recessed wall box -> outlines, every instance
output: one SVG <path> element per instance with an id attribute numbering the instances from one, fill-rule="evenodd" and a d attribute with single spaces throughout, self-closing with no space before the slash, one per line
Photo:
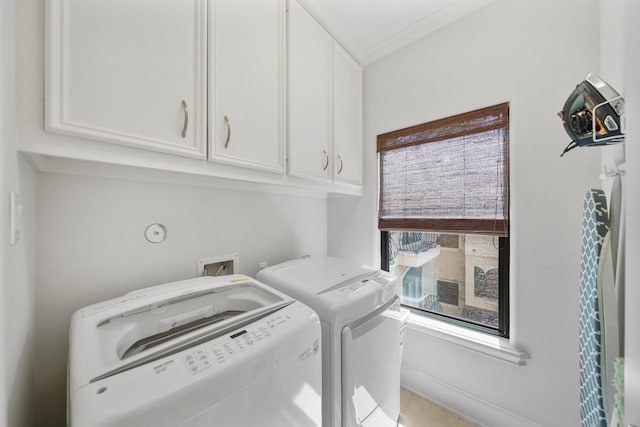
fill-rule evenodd
<path id="1" fill-rule="evenodd" d="M 220 276 L 234 274 L 236 271 L 239 260 L 239 253 L 234 253 L 232 254 L 212 257 L 200 258 L 197 262 L 197 277 L 206 276 Z"/>

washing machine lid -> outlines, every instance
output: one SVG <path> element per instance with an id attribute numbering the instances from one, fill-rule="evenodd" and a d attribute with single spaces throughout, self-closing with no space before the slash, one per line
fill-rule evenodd
<path id="1" fill-rule="evenodd" d="M 361 266 L 341 259 L 330 257 L 311 257 L 293 260 L 258 271 L 257 279 L 289 295 L 312 308 L 324 322 L 336 323 L 365 314 L 388 301 L 398 294 L 398 283 L 394 276 L 387 272 L 368 267 Z"/>
<path id="2" fill-rule="evenodd" d="M 292 298 L 246 276 L 233 275 L 218 277 L 203 277 L 140 290 L 121 297 L 83 308 L 72 316 L 70 361 L 81 378 L 74 378 L 76 383 L 90 383 L 151 362 L 231 332 L 285 307 L 294 302 Z"/>
<path id="3" fill-rule="evenodd" d="M 376 269 L 358 265 L 335 257 L 303 257 L 260 270 L 257 277 L 274 286 L 290 286 L 298 289 L 303 293 L 310 295 L 319 295 L 347 286 L 356 279 L 363 278 L 375 273 Z"/>

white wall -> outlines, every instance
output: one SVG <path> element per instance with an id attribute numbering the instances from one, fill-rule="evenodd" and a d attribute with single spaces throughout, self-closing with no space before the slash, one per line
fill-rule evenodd
<path id="1" fill-rule="evenodd" d="M 8 224 L 6 204 L 7 180 L 6 174 L 8 153 L 5 153 L 5 142 L 10 138 L 9 123 L 11 116 L 9 112 L 13 107 L 7 92 L 13 81 L 13 77 L 7 76 L 11 62 L 8 58 L 12 56 L 14 40 L 13 30 L 10 24 L 10 17 L 14 16 L 13 3 L 7 2 L 0 2 L 0 55 L 2 59 L 0 71 L 0 184 L 1 196 L 4 203 L 0 204 L 0 224 Z M 6 364 L 5 359 L 6 346 L 5 341 L 6 334 L 4 316 L 0 316 L 0 426 L 4 427 L 7 423 L 6 381 L 5 368 Z M 0 300 L 4 309 L 6 279 L 5 275 L 6 265 L 6 250 L 5 243 L 8 237 L 6 227 L 0 226 Z"/>
<path id="2" fill-rule="evenodd" d="M 13 176 L 10 180 L 9 190 L 20 194 L 22 200 L 24 212 L 23 224 L 24 230 L 22 239 L 13 246 L 8 245 L 8 239 L 4 241 L 6 246 L 4 262 L 6 263 L 3 300 L 4 304 L 3 313 L 6 329 L 5 343 L 7 399 L 8 426 L 32 426 L 34 418 L 35 386 L 34 372 L 35 328 L 36 214 L 36 196 L 37 190 L 36 173 L 32 166 L 17 154 L 15 150 L 9 153 L 9 161 L 13 163 Z M 4 191 L 6 205 L 9 191 Z"/>
<path id="3" fill-rule="evenodd" d="M 624 23 L 625 15 L 624 0 L 599 0 L 600 6 L 600 67 L 599 76 L 615 88 L 620 94 L 624 95 L 625 87 L 625 28 Z M 603 166 L 610 170 L 623 163 L 625 155 L 625 144 L 617 144 L 600 148 Z M 611 187 L 614 179 L 602 176 L 602 188 L 610 196 Z"/>
<path id="4" fill-rule="evenodd" d="M 378 134 L 505 101 L 510 101 L 511 132 L 511 279 L 512 341 L 532 356 L 525 367 L 516 367 L 409 332 L 407 337 L 403 365 L 403 381 L 414 389 L 486 425 L 524 425 L 569 426 L 578 424 L 578 290 L 583 196 L 588 188 L 599 185 L 599 151 L 587 149 L 575 150 L 560 160 L 559 154 L 569 141 L 557 116 L 571 90 L 590 72 L 598 72 L 599 57 L 598 4 L 596 0 L 551 1 L 500 0 L 365 68 L 365 196 L 359 201 L 330 200 L 329 205 L 329 253 L 377 263 L 378 241 L 375 214 L 376 184 L 375 138 Z M 343 225 L 345 216 L 358 225 L 351 231 Z"/>
<path id="5" fill-rule="evenodd" d="M 640 56 L 638 53 L 636 40 L 640 39 L 640 31 L 637 24 L 640 19 L 640 7 L 637 1 L 615 0 L 600 0 L 601 20 L 601 75 L 625 97 L 627 116 L 627 134 L 626 143 L 602 149 L 602 162 L 610 169 L 619 164 L 628 172 L 622 177 L 624 195 L 626 202 L 626 259 L 631 261 L 626 263 L 625 282 L 626 291 L 625 302 L 625 397 L 626 418 L 624 425 L 640 425 L 640 316 L 637 309 L 637 303 L 640 299 L 640 268 L 635 260 L 640 259 L 640 228 L 635 220 L 640 214 L 640 152 L 638 145 L 640 130 Z M 610 179 L 604 179 L 605 190 L 610 184 Z"/>
<path id="6" fill-rule="evenodd" d="M 625 40 L 626 41 L 624 74 L 625 78 L 625 96 L 627 112 L 627 135 L 625 144 L 627 173 L 624 178 L 626 186 L 626 216 L 627 220 L 626 247 L 626 267 L 625 354 L 625 424 L 640 426 L 640 312 L 637 305 L 640 300 L 640 238 L 640 224 L 637 220 L 640 216 L 640 55 L 637 44 L 640 39 L 640 29 L 638 25 L 640 18 L 640 3 L 636 0 L 625 0 L 624 5 Z"/>
<path id="7" fill-rule="evenodd" d="M 34 288 L 35 240 L 36 236 L 35 217 L 36 178 L 33 168 L 20 157 L 16 151 L 17 131 L 16 124 L 16 1 L 10 0 L 0 3 L 0 56 L 1 60 L 0 77 L 0 201 L 0 324 L 0 426 L 20 427 L 33 425 L 34 399 L 33 359 L 34 349 Z M 9 195 L 11 191 L 19 193 L 22 198 L 25 214 L 23 239 L 11 247 L 9 243 Z"/>
<path id="8" fill-rule="evenodd" d="M 120 295 L 131 290 L 195 276 L 197 258 L 238 252 L 240 256 L 239 271 L 253 276 L 257 270 L 257 263 L 266 260 L 271 264 L 306 254 L 322 255 L 326 254 L 326 199 L 178 185 L 52 174 L 41 174 L 39 182 L 38 216 L 39 238 L 39 252 L 37 276 L 36 370 L 39 426 L 54 420 L 60 424 L 64 419 L 68 322 L 72 312 L 86 305 Z M 146 225 L 156 222 L 164 224 L 168 230 L 168 237 L 162 244 L 151 244 L 144 239 Z"/>

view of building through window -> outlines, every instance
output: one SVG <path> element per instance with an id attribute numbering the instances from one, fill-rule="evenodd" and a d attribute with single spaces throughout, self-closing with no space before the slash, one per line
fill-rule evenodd
<path id="1" fill-rule="evenodd" d="M 389 269 L 402 284 L 401 304 L 418 309 L 442 314 L 492 328 L 498 328 L 499 292 L 499 238 L 494 236 L 463 234 L 447 234 L 427 232 L 390 231 L 386 233 L 388 253 Z"/>

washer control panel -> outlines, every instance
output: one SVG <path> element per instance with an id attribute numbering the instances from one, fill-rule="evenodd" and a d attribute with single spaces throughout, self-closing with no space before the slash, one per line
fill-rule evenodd
<path id="1" fill-rule="evenodd" d="M 287 314 L 275 313 L 267 317 L 249 325 L 242 329 L 222 337 L 217 338 L 207 343 L 198 346 L 187 351 L 182 354 L 182 361 L 189 372 L 193 375 L 197 374 L 208 368 L 222 365 L 235 358 L 240 357 L 246 351 L 266 340 L 270 339 L 275 329 L 288 322 L 292 317 Z"/>

